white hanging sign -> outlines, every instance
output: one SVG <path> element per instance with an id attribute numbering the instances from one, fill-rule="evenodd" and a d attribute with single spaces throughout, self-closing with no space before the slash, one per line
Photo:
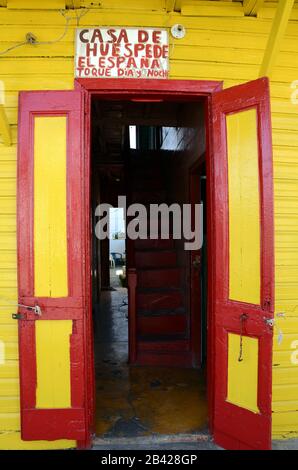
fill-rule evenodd
<path id="1" fill-rule="evenodd" d="M 168 33 L 166 29 L 146 28 L 96 27 L 98 28 L 87 28 L 77 29 L 76 36 L 75 75 L 78 78 L 135 78 L 164 79 L 168 78 L 169 64 L 169 54 Z"/>

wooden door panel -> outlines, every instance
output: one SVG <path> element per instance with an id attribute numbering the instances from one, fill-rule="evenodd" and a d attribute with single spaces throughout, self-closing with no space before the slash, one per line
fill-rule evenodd
<path id="1" fill-rule="evenodd" d="M 272 329 L 271 323 L 274 306 L 274 278 L 272 160 L 272 153 L 268 80 L 264 78 L 224 90 L 214 94 L 212 99 L 213 111 L 213 141 L 214 149 L 213 168 L 215 177 L 214 204 L 215 269 L 214 310 L 215 331 L 214 388 L 214 434 L 216 442 L 224 447 L 234 449 L 267 449 L 271 447 Z"/>
<path id="2" fill-rule="evenodd" d="M 23 440 L 58 439 L 83 440 L 86 436 L 86 427 L 84 393 L 84 318 L 85 314 L 83 265 L 84 253 L 82 215 L 83 190 L 82 185 L 82 99 L 80 91 L 47 91 L 43 92 L 24 92 L 20 93 L 19 114 L 18 193 L 18 267 L 19 313 L 20 385 L 21 405 L 21 434 Z M 40 311 L 36 313 L 27 307 L 39 306 Z"/>

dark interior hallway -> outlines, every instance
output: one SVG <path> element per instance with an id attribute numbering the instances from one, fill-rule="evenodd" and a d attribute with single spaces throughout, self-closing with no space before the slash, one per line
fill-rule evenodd
<path id="1" fill-rule="evenodd" d="M 207 429 L 207 405 L 205 393 L 205 383 L 203 372 L 199 369 L 167 367 L 135 366 L 128 366 L 127 289 L 119 288 L 115 290 L 102 292 L 100 306 L 96 307 L 95 324 L 95 356 L 96 378 L 96 435 L 103 437 L 130 437 L 146 435 L 154 435 L 194 433 Z"/>

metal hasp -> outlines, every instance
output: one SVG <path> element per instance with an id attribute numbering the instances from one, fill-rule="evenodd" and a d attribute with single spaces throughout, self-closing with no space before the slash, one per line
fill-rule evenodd
<path id="1" fill-rule="evenodd" d="M 37 305 L 33 306 L 29 306 L 21 304 L 17 304 L 18 307 L 24 308 L 30 311 L 33 311 L 36 315 L 40 317 L 42 314 L 42 312 L 40 306 Z M 13 315 L 12 313 L 12 318 L 17 320 L 21 320 L 25 319 L 25 316 L 22 314 L 18 313 L 14 313 Z"/>

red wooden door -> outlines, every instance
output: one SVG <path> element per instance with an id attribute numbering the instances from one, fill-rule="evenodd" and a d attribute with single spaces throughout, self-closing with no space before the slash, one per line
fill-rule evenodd
<path id="1" fill-rule="evenodd" d="M 23 440 L 54 440 L 59 439 L 82 440 L 86 438 L 86 427 L 84 385 L 84 317 L 85 313 L 83 264 L 84 256 L 82 212 L 83 191 L 82 184 L 82 99 L 79 91 L 21 92 L 19 104 L 18 207 L 18 287 L 19 303 L 24 305 L 18 309 L 19 337 L 21 416 L 21 434 Z M 37 307 L 36 312 L 25 307 Z"/>
<path id="2" fill-rule="evenodd" d="M 272 153 L 269 96 L 269 86 L 266 77 L 258 80 L 224 90 L 213 95 L 213 116 L 214 226 L 213 235 L 215 239 L 214 267 L 215 273 L 213 289 L 214 309 L 214 341 L 215 353 L 213 375 L 214 384 L 213 425 L 215 441 L 227 449 L 269 449 L 271 445 L 271 426 L 272 322 L 274 303 L 274 285 Z"/>

